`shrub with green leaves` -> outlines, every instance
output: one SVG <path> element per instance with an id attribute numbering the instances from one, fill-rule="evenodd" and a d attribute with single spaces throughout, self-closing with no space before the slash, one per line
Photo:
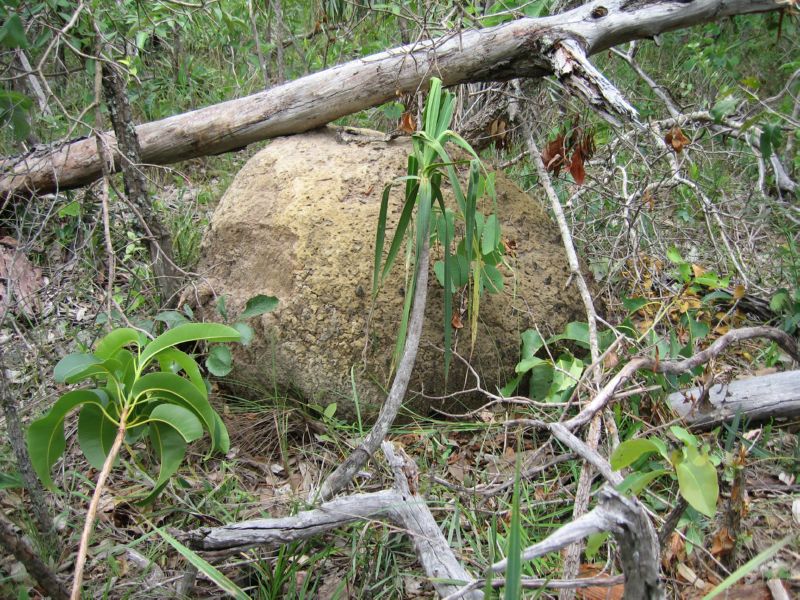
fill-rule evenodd
<path id="1" fill-rule="evenodd" d="M 64 421 L 69 412 L 79 408 L 78 429 L 79 445 L 90 464 L 97 469 L 103 468 L 119 432 L 124 432 L 126 444 L 147 439 L 159 458 L 160 471 L 152 491 L 141 501 L 145 504 L 154 500 L 183 461 L 187 446 L 207 432 L 211 438 L 211 452 L 228 452 L 229 436 L 221 418 L 209 403 L 206 383 L 194 358 L 177 347 L 182 344 L 200 341 L 209 343 L 239 341 L 242 333 L 231 327 L 212 323 L 184 323 L 150 340 L 143 331 L 130 328 L 116 328 L 97 343 L 93 352 L 69 354 L 56 365 L 54 375 L 56 381 L 69 384 L 90 381 L 91 387 L 69 391 L 62 395 L 48 412 L 30 425 L 27 436 L 28 447 L 34 469 L 47 487 L 54 487 L 49 471 L 65 450 Z"/>
<path id="2" fill-rule="evenodd" d="M 473 347 L 476 339 L 480 297 L 483 291 L 498 292 L 502 290 L 503 279 L 497 267 L 502 261 L 503 250 L 499 224 L 495 215 L 484 216 L 477 208 L 480 198 L 487 196 L 496 202 L 493 174 L 487 172 L 474 149 L 462 138 L 449 128 L 453 116 L 455 97 L 442 89 L 442 81 L 432 77 L 423 116 L 423 129 L 412 135 L 413 152 L 408 159 L 407 174 L 397 180 L 405 183 L 405 199 L 400 218 L 386 257 L 382 262 L 386 233 L 389 196 L 393 184 L 386 185 L 382 197 L 376 239 L 373 284 L 373 301 L 385 278 L 392 268 L 407 236 L 415 258 L 419 255 L 426 237 L 431 236 L 442 245 L 444 258 L 433 266 L 438 279 L 444 289 L 444 320 L 445 371 L 451 360 L 452 310 L 453 293 L 461 286 L 470 286 L 468 309 Z M 409 316 L 416 286 L 416 268 L 406 289 L 405 303 L 395 351 L 395 361 L 399 359 L 405 344 Z M 444 147 L 449 141 L 457 145 L 473 157 L 468 161 L 454 161 Z M 456 201 L 455 211 L 446 207 L 442 193 L 443 179 L 446 175 Z M 470 164 L 466 193 L 456 167 L 460 162 Z M 463 237 L 453 252 L 456 219 L 463 222 Z M 416 206 L 415 230 L 410 229 Z"/>
<path id="3" fill-rule="evenodd" d="M 554 358 L 556 344 L 566 342 L 589 351 L 589 329 L 587 323 L 574 321 L 567 324 L 562 333 L 544 339 L 537 330 L 529 329 L 521 334 L 521 357 L 515 368 L 516 375 L 502 390 L 503 396 L 511 396 L 520 388 L 525 378 L 529 377 L 528 395 L 531 399 L 556 403 L 567 402 L 571 396 L 591 359 L 577 357 L 566 347 L 561 348 L 557 358 Z M 599 331 L 598 340 L 601 352 L 606 350 L 615 339 L 612 330 Z M 541 354 L 542 349 L 547 349 L 546 356 L 542 358 L 536 355 Z"/>
<path id="4" fill-rule="evenodd" d="M 719 489 L 716 467 L 707 446 L 701 444 L 698 438 L 682 427 L 673 426 L 669 429 L 673 435 L 683 446 L 671 451 L 666 442 L 658 438 L 632 439 L 621 443 L 613 453 L 610 460 L 612 468 L 618 470 L 631 466 L 635 467 L 633 472 L 625 478 L 621 485 L 621 491 L 637 494 L 658 478 L 673 472 L 678 481 L 679 492 L 691 507 L 710 518 L 715 515 Z M 644 459 L 656 453 L 662 459 L 654 465 Z"/>

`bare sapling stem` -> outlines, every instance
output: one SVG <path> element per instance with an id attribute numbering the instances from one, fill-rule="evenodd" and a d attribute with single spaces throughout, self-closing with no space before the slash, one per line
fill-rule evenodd
<path id="1" fill-rule="evenodd" d="M 75 572 L 70 600 L 80 600 L 83 576 L 88 550 L 89 542 L 94 526 L 94 522 L 101 495 L 104 490 L 106 481 L 122 445 L 127 429 L 126 421 L 128 412 L 126 407 L 121 414 L 117 434 L 100 473 L 87 513 L 76 560 Z"/>

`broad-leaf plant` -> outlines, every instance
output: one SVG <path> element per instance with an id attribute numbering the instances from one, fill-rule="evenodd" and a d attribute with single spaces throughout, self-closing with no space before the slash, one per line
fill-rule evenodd
<path id="1" fill-rule="evenodd" d="M 184 458 L 187 445 L 207 432 L 211 438 L 211 452 L 228 452 L 229 437 L 221 418 L 210 405 L 205 381 L 194 358 L 176 347 L 181 344 L 198 341 L 213 342 L 240 341 L 241 333 L 229 326 L 212 323 L 185 323 L 151 339 L 142 331 L 131 328 L 116 328 L 97 343 L 93 352 L 69 354 L 56 364 L 54 375 L 57 382 L 71 384 L 90 381 L 90 387 L 69 391 L 62 395 L 47 413 L 30 425 L 26 439 L 34 468 L 46 487 L 54 487 L 49 471 L 65 450 L 64 419 L 72 410 L 79 409 L 78 442 L 89 463 L 97 469 L 102 469 L 107 460 L 114 461 L 121 445 L 114 440 L 129 444 L 146 438 L 160 459 L 160 472 L 153 488 L 141 503 L 150 503 L 161 492 Z"/>

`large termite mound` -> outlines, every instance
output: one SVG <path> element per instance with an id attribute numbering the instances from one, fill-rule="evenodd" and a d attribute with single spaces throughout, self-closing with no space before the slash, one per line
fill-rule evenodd
<path id="1" fill-rule="evenodd" d="M 212 318 L 215 298 L 226 295 L 228 311 L 234 317 L 249 298 L 261 293 L 279 298 L 278 309 L 257 319 L 255 340 L 236 351 L 233 378 L 238 393 L 262 398 L 276 388 L 299 395 L 304 401 L 322 405 L 337 402 L 337 416 L 354 416 L 356 396 L 362 416 L 373 417 L 382 404 L 390 381 L 393 349 L 402 312 L 407 271 L 402 254 L 371 309 L 371 288 L 376 230 L 381 195 L 386 184 L 404 174 L 411 146 L 409 138 L 384 141 L 380 134 L 354 133 L 331 128 L 275 140 L 247 163 L 234 180 L 218 206 L 204 241 L 200 271 L 208 280 L 199 299 L 205 318 Z M 515 250 L 506 256 L 504 292 L 481 297 L 477 343 L 471 351 L 469 324 L 456 332 L 454 349 L 477 370 L 483 387 L 492 391 L 509 381 L 519 356 L 520 332 L 536 326 L 544 333 L 560 330 L 567 322 L 583 318 L 577 289 L 568 283 L 569 269 L 557 230 L 541 206 L 498 171 L 496 175 L 497 209 L 506 246 Z M 443 403 L 424 396 L 445 396 L 476 385 L 457 358 L 446 381 L 443 372 L 442 335 L 443 293 L 431 269 L 429 296 L 422 341 L 407 399 L 410 408 L 424 412 Z M 402 183 L 391 194 L 389 213 L 391 235 L 402 208 Z M 455 299 L 454 314 L 467 306 L 462 293 Z M 467 395 L 451 397 L 445 405 L 467 399 Z M 486 200 L 480 209 L 490 214 L 491 202 Z"/>

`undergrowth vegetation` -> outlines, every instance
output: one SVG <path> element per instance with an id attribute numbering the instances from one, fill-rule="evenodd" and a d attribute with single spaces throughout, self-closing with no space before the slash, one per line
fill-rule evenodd
<path id="1" fill-rule="evenodd" d="M 533 328 L 521 334 L 519 359 L 502 390 L 482 390 L 487 404 L 462 414 L 415 414 L 405 407 L 388 437 L 419 466 L 419 491 L 459 561 L 478 576 L 572 520 L 584 463 L 580 455 L 532 422 L 557 422 L 573 416 L 636 356 L 660 362 L 690 358 L 738 327 L 769 324 L 797 339 L 800 332 L 800 264 L 798 196 L 785 182 L 800 180 L 800 66 L 797 12 L 787 11 L 736 17 L 607 50 L 594 63 L 633 103 L 647 127 L 610 125 L 553 78 L 510 84 L 468 84 L 446 92 L 436 83 L 393 101 L 343 118 L 340 123 L 413 136 L 414 152 L 402 182 L 409 205 L 389 246 L 385 215 L 377 224 L 374 276 L 375 291 L 393 265 L 431 242 L 442 257 L 431 268 L 445 292 L 443 367 L 451 362 L 452 329 L 463 327 L 452 310 L 462 294 L 473 336 L 478 330 L 482 293 L 514 293 L 503 286 L 516 249 L 494 214 L 477 211 L 477 198 L 495 202 L 492 166 L 503 169 L 539 203 L 544 183 L 554 187 L 601 313 L 595 340 L 585 319 L 556 332 Z M 180 533 L 249 519 L 289 516 L 310 508 L 314 490 L 365 436 L 370 424 L 345 420 L 334 403 L 319 407 L 284 390 L 260 389 L 261 401 L 245 400 L 226 379 L 235 356 L 224 346 L 200 343 L 248 339 L 259 332 L 244 321 L 275 308 L 275 298 L 256 297 L 240 315 L 228 314 L 225 296 L 217 298 L 215 319 L 228 325 L 198 324 L 193 308 L 204 273 L 194 273 L 213 210 L 238 169 L 262 146 L 256 143 L 237 152 L 146 169 L 155 214 L 172 236 L 173 260 L 190 284 L 175 298 L 160 297 L 145 223 L 120 179 L 104 195 L 99 185 L 0 203 L 0 383 L 4 432 L 12 427 L 9 406 L 22 415 L 34 468 L 47 487 L 57 544 L 41 530 L 11 443 L 0 443 L 0 509 L 55 573 L 72 573 L 88 502 L 97 484 L 84 598 L 162 598 L 169 590 L 192 597 L 304 598 L 431 598 L 434 589 L 404 531 L 379 521 L 356 522 L 300 541 L 218 557 L 190 551 Z M 95 121 L 97 55 L 122 66 L 135 122 L 152 121 L 261 90 L 357 57 L 471 27 L 494 25 L 563 9 L 564 2 L 370 3 L 327 1 L 87 2 L 9 0 L 0 7 L 0 155 L 7 156 L 109 127 Z M 797 538 L 784 539 L 800 522 L 800 451 L 796 418 L 753 425 L 739 414 L 708 431 L 693 431 L 670 411 L 666 395 L 695 385 L 706 392 L 719 381 L 791 369 L 792 359 L 777 343 L 751 338 L 678 375 L 648 368 L 633 374 L 599 418 L 604 434 L 596 450 L 626 476 L 619 487 L 639 498 L 662 533 L 661 564 L 669 597 L 701 597 L 741 569 L 755 595 L 773 578 L 798 591 Z M 555 552 L 526 562 L 510 560 L 504 587 L 485 586 L 486 597 L 555 597 L 559 592 L 534 581 L 559 579 L 564 559 Z M 606 534 L 591 537 L 580 559 L 580 578 L 619 574 L 618 544 Z M 0 597 L 42 597 L 42 587 L 8 554 L 0 557 Z M 392 487 L 392 471 L 377 458 L 356 476 L 355 487 L 365 493 Z M 550 181 L 542 181 L 519 124 L 530 125 Z M 401 356 L 415 284 L 408 284 L 395 357 Z M 588 589 L 621 598 L 621 581 Z M 456 195 L 455 208 L 444 206 L 442 187 Z M 600 477 L 587 475 L 592 495 L 604 485 Z M 88 378 L 92 389 L 70 387 Z"/>

